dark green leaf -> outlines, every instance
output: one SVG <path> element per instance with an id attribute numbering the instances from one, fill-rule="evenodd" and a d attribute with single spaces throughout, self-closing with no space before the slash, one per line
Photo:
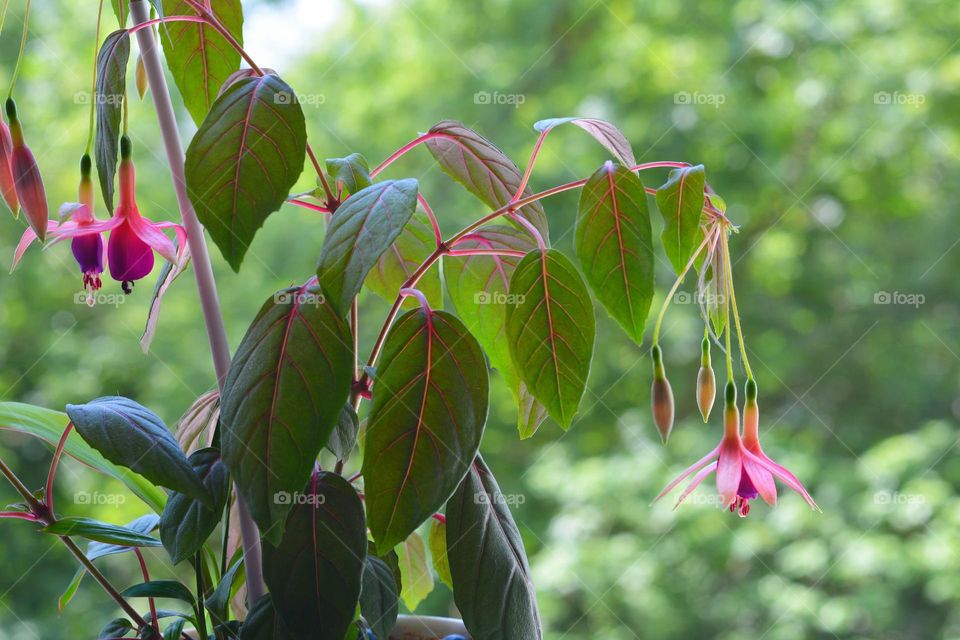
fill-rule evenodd
<path id="1" fill-rule="evenodd" d="M 67 437 L 64 453 L 93 469 L 119 480 L 146 504 L 157 512 L 161 511 L 166 500 L 166 494 L 143 477 L 121 466 L 114 465 L 86 443 L 79 434 L 74 431 Z M 25 434 L 40 439 L 51 448 L 55 448 L 70 419 L 65 413 L 23 403 L 5 402 L 0 404 L 0 430 L 5 429 Z"/>
<path id="2" fill-rule="evenodd" d="M 257 231 L 269 215 L 279 209 L 302 171 L 305 155 L 306 137 L 303 113 L 292 89 L 275 75 L 239 79 L 216 99 L 191 142 L 186 155 L 186 180 L 190 198 L 200 219 L 232 268 L 238 272 L 244 256 Z"/>
<path id="3" fill-rule="evenodd" d="M 132 586 L 123 591 L 121 595 L 130 598 L 141 597 L 164 598 L 168 598 L 180 600 L 194 606 L 196 602 L 190 589 L 178 581 L 174 580 L 154 580 L 149 582 L 140 583 Z"/>
<path id="4" fill-rule="evenodd" d="M 353 153 L 343 158 L 332 158 L 325 161 L 327 172 L 334 181 L 341 183 L 347 194 L 353 194 L 371 185 L 372 181 L 369 171 L 369 167 L 364 157 L 358 153 Z"/>
<path id="5" fill-rule="evenodd" d="M 100 632 L 97 636 L 98 640 L 112 640 L 123 637 L 134 628 L 131 622 L 123 618 L 117 618 L 108 623 Z"/>
<path id="6" fill-rule="evenodd" d="M 461 257 L 444 257 L 444 273 L 447 289 L 459 316 L 481 345 L 488 356 L 492 367 L 498 370 L 513 393 L 518 405 L 518 428 L 521 438 L 531 437 L 546 416 L 545 409 L 527 391 L 514 366 L 505 335 L 506 306 L 514 301 L 508 296 L 510 279 L 520 258 L 506 255 L 473 255 Z M 456 245 L 461 249 L 493 249 L 529 252 L 537 247 L 528 234 L 505 226 L 489 226 L 471 234 L 470 238 Z"/>
<path id="7" fill-rule="evenodd" d="M 581 193 L 575 238 L 576 252 L 589 284 L 597 297 L 610 314 L 637 344 L 642 344 L 644 327 L 654 291 L 654 259 L 650 218 L 643 184 L 635 174 L 625 167 L 608 161 L 589 178 Z"/>
<path id="8" fill-rule="evenodd" d="M 184 102 L 195 122 L 200 125 L 217 96 L 218 91 L 228 76 L 240 67 L 240 55 L 220 33 L 207 24 L 192 22 L 175 21 L 166 23 L 160 31 L 165 57 Z M 216 16 L 238 43 L 242 44 L 242 30 L 243 18 L 241 0 L 218 0 L 211 3 L 205 3 L 208 10 Z M 162 10 L 167 15 L 193 15 L 196 13 L 185 0 L 162 0 Z"/>
<path id="9" fill-rule="evenodd" d="M 346 460 L 350 455 L 357 442 L 359 430 L 359 419 L 352 405 L 348 402 L 341 410 L 335 427 L 331 433 L 326 446 L 339 460 Z"/>
<path id="10" fill-rule="evenodd" d="M 148 409 L 129 399 L 117 396 L 105 396 L 82 405 L 67 405 L 66 412 L 85 441 L 101 453 L 112 462 L 129 468 L 157 484 L 186 494 L 212 507 L 213 500 L 171 433 L 159 417 Z"/>
<path id="11" fill-rule="evenodd" d="M 414 179 L 381 181 L 359 191 L 345 201 L 331 218 L 317 268 L 318 279 L 324 292 L 341 316 L 346 314 L 369 272 L 377 263 L 378 258 L 398 237 L 415 210 L 418 185 Z"/>
<path id="12" fill-rule="evenodd" d="M 510 283 L 510 293 L 515 303 L 507 306 L 506 331 L 508 344 L 515 367 L 532 394 L 546 407 L 552 417 L 565 428 L 569 427 L 577 410 L 586 385 L 595 336 L 595 320 L 589 293 L 574 265 L 557 250 L 529 252 L 517 266 Z"/>
<path id="13" fill-rule="evenodd" d="M 125 97 L 126 80 L 125 76 L 130 47 L 129 35 L 126 30 L 120 30 L 109 34 L 98 52 L 94 101 L 96 114 L 95 158 L 102 194 L 108 210 L 112 212 L 114 207 L 114 196 L 115 178 L 119 149 L 119 139 L 123 101 Z"/>
<path id="14" fill-rule="evenodd" d="M 668 181 L 657 190 L 656 202 L 666 224 L 660 237 L 666 253 L 677 274 L 682 273 L 696 248 L 702 236 L 699 232 L 701 215 L 704 204 L 705 173 L 703 165 L 674 169 L 670 174 Z"/>
<path id="15" fill-rule="evenodd" d="M 263 551 L 264 578 L 272 596 L 274 606 L 284 620 L 284 624 L 293 636 L 321 640 L 342 640 L 354 617 L 361 588 L 361 579 L 367 548 L 366 529 L 362 502 L 353 487 L 339 474 L 320 472 L 313 476 L 303 494 L 304 498 L 291 510 L 283 537 L 278 546 L 265 545 Z"/>
<path id="16" fill-rule="evenodd" d="M 160 540 L 122 526 L 105 523 L 88 518 L 78 517 L 64 517 L 41 529 L 45 532 L 62 536 L 80 536 L 89 540 L 127 547 L 152 547 L 161 545 Z"/>
<path id="17" fill-rule="evenodd" d="M 452 589 L 453 587 L 446 547 L 446 523 L 437 519 L 432 519 L 430 529 L 428 541 L 433 563 L 433 566 L 442 582 Z"/>
<path id="18" fill-rule="evenodd" d="M 443 170 L 455 180 L 465 186 L 467 190 L 492 209 L 498 209 L 508 204 L 519 188 L 523 177 L 516 165 L 495 145 L 461 123 L 447 120 L 439 123 L 429 130 L 431 134 L 438 134 L 425 143 Z M 523 207 L 517 212 L 536 227 L 544 239 L 548 240 L 548 226 L 542 204 L 537 201 Z M 521 197 L 532 195 L 527 187 Z"/>
<path id="19" fill-rule="evenodd" d="M 487 364 L 479 344 L 457 318 L 446 312 L 417 309 L 406 313 L 397 320 L 387 337 L 374 386 L 372 406 L 366 433 L 363 469 L 369 525 L 379 553 L 383 554 L 408 537 L 418 526 L 439 509 L 460 482 L 479 446 L 487 414 L 488 392 Z"/>
<path id="20" fill-rule="evenodd" d="M 522 540 L 503 495 L 490 471 L 479 456 L 447 505 L 447 548 L 454 588 L 454 598 L 473 640 L 501 640 L 506 637 L 534 640 L 543 637 L 536 597 Z"/>
<path id="21" fill-rule="evenodd" d="M 353 349 L 350 328 L 325 300 L 311 280 L 307 285 L 279 291 L 266 302 L 250 326 L 233 359 L 224 387 L 221 406 L 222 456 L 264 537 L 274 542 L 279 541 L 293 494 L 304 487 L 321 449 L 327 442 L 350 390 L 353 371 Z"/>
<path id="22" fill-rule="evenodd" d="M 240 640 L 290 640 L 294 637 L 287 632 L 280 617 L 276 612 L 272 603 L 271 595 L 267 594 L 257 601 L 250 611 L 240 630 Z"/>
<path id="23" fill-rule="evenodd" d="M 360 608 L 364 619 L 377 638 L 388 638 L 396 622 L 399 605 L 399 589 L 391 569 L 385 561 L 379 557 L 367 555 L 362 578 L 362 588 L 360 596 Z"/>
<path id="24" fill-rule="evenodd" d="M 534 129 L 539 132 L 548 131 L 562 124 L 571 123 L 586 131 L 608 150 L 622 163 L 627 167 L 632 167 L 636 165 L 636 161 L 630 143 L 619 129 L 607 121 L 592 118 L 565 117 L 541 120 L 534 124 Z"/>
<path id="25" fill-rule="evenodd" d="M 163 640 L 180 640 L 181 634 L 186 621 L 181 618 L 176 620 L 165 628 L 163 634 Z"/>
<path id="26" fill-rule="evenodd" d="M 210 614 L 211 618 L 215 624 L 225 622 L 228 617 L 230 600 L 235 593 L 245 575 L 243 560 L 241 557 L 225 572 L 213 593 L 205 599 L 205 605 Z"/>
<path id="27" fill-rule="evenodd" d="M 364 285 L 388 302 L 393 303 L 399 290 L 413 273 L 436 248 L 436 240 L 428 218 L 424 212 L 418 210 L 406 224 L 401 233 L 385 252 L 381 254 L 374 268 L 368 274 Z M 439 264 L 435 263 L 418 281 L 417 288 L 424 293 L 433 308 L 442 308 L 443 300 Z M 412 308 L 418 304 L 414 298 L 407 298 L 403 303 L 404 308 Z"/>
<path id="28" fill-rule="evenodd" d="M 212 448 L 198 450 L 190 455 L 188 460 L 202 480 L 214 501 L 213 510 L 186 495 L 176 492 L 171 493 L 160 520 L 160 537 L 168 553 L 175 564 L 193 556 L 202 546 L 219 522 L 227 499 L 229 488 L 229 474 L 221 459 L 219 451 Z"/>

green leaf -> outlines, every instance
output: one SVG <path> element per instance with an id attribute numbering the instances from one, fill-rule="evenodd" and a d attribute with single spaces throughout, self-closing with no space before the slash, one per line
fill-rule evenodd
<path id="1" fill-rule="evenodd" d="M 446 585 L 452 589 L 453 587 L 450 571 L 449 561 L 447 555 L 446 532 L 446 523 L 437 519 L 432 519 L 429 534 L 428 541 L 434 567 L 441 581 Z"/>
<path id="2" fill-rule="evenodd" d="M 275 75 L 239 79 L 216 99 L 191 142 L 186 155 L 186 180 L 189 195 L 199 218 L 234 271 L 238 271 L 244 256 L 257 231 L 269 215 L 280 208 L 303 169 L 306 145 L 305 123 L 303 113 L 292 89 Z"/>
<path id="3" fill-rule="evenodd" d="M 274 543 L 280 540 L 292 495 L 301 490 L 308 479 L 320 450 L 327 442 L 350 390 L 354 357 L 350 328 L 323 298 L 312 280 L 306 285 L 280 291 L 267 300 L 252 323 L 236 352 L 224 385 L 221 407 L 222 456 L 263 536 Z"/>
<path id="4" fill-rule="evenodd" d="M 113 463 L 125 466 L 142 475 L 156 484 L 184 493 L 212 507 L 213 502 L 202 481 L 193 469 L 168 428 L 155 413 L 133 401 L 119 396 L 105 396 L 82 405 L 67 405 L 66 412 L 83 439 Z"/>
<path id="5" fill-rule="evenodd" d="M 195 607 L 196 602 L 191 590 L 177 580 L 155 580 L 148 582 L 140 583 L 132 586 L 123 591 L 121 595 L 131 598 L 138 597 L 167 598 L 180 600 L 189 604 Z"/>
<path id="6" fill-rule="evenodd" d="M 244 566 L 242 556 L 225 572 L 213 593 L 207 597 L 204 604 L 215 624 L 227 622 L 229 603 L 245 576 Z"/>
<path id="7" fill-rule="evenodd" d="M 322 249 L 317 269 L 318 279 L 325 294 L 342 317 L 348 312 L 365 279 L 383 252 L 387 250 L 400 234 L 416 208 L 418 184 L 414 178 L 379 182 L 359 191 L 344 202 L 331 218 Z"/>
<path id="8" fill-rule="evenodd" d="M 589 373 L 595 335 L 595 321 L 591 299 L 582 279 L 573 264 L 560 252 L 552 249 L 544 252 L 538 250 L 528 253 L 517 266 L 510 283 L 510 293 L 516 303 L 507 306 L 506 330 L 509 349 L 520 376 L 531 392 L 547 409 L 550 415 L 565 429 L 569 427 L 578 409 Z"/>
<path id="9" fill-rule="evenodd" d="M 705 181 L 704 166 L 699 165 L 672 170 L 667 182 L 657 189 L 656 202 L 665 222 L 661 238 L 666 254 L 678 275 L 683 272 L 687 264 L 697 247 L 702 236 L 699 234 L 701 215 L 704 204 L 704 189 Z"/>
<path id="10" fill-rule="evenodd" d="M 505 628 L 511 630 L 511 637 L 535 640 L 543 637 L 535 592 L 522 540 L 503 495 L 490 471 L 479 456 L 447 505 L 447 548 L 454 588 L 454 599 L 473 640 L 502 640 Z"/>
<path id="11" fill-rule="evenodd" d="M 490 208 L 495 210 L 508 204 L 521 185 L 522 175 L 516 164 L 491 142 L 459 122 L 449 120 L 438 123 L 428 132 L 437 136 L 424 142 L 445 173 L 458 182 Z M 548 241 L 548 224 L 542 204 L 537 201 L 523 207 L 517 212 L 536 227 L 544 239 Z M 531 195 L 529 188 L 525 188 L 522 197 Z"/>
<path id="12" fill-rule="evenodd" d="M 644 327 L 654 291 L 654 260 L 651 223 L 643 184 L 635 174 L 625 167 L 608 161 L 589 178 L 581 193 L 575 238 L 576 252 L 589 284 L 596 296 L 611 315 L 638 345 L 642 343 Z"/>
<path id="13" fill-rule="evenodd" d="M 428 218 L 424 212 L 418 210 L 405 225 L 401 233 L 385 252 L 381 254 L 374 268 L 368 274 L 365 284 L 369 289 L 388 302 L 393 303 L 400 288 L 414 272 L 436 248 L 435 237 Z M 440 275 L 439 264 L 435 263 L 418 281 L 417 288 L 425 294 L 432 308 L 443 308 L 443 296 Z M 403 308 L 412 308 L 418 304 L 414 298 L 407 298 L 403 303 Z"/>
<path id="14" fill-rule="evenodd" d="M 134 629 L 132 623 L 124 618 L 116 618 L 107 624 L 100 632 L 97 637 L 98 640 L 112 640 L 126 636 L 126 634 Z"/>
<path id="15" fill-rule="evenodd" d="M 128 17 L 130 13 L 128 10 L 129 4 L 128 0 L 111 0 L 114 13 L 118 20 L 118 24 L 122 27 L 126 25 Z M 158 15 L 162 17 L 164 15 L 161 0 L 150 0 L 150 3 Z"/>
<path id="16" fill-rule="evenodd" d="M 404 542 L 396 547 L 399 568 L 402 578 L 401 599 L 410 611 L 415 611 L 417 606 L 434 590 L 434 578 L 428 562 L 426 550 L 423 539 L 417 532 L 413 532 Z"/>
<path id="17" fill-rule="evenodd" d="M 196 451 L 187 458 L 215 501 L 212 510 L 188 496 L 177 492 L 171 493 L 160 520 L 160 537 L 166 550 L 175 564 L 193 556 L 202 546 L 220 521 L 229 491 L 229 474 L 217 449 L 207 448 Z"/>
<path id="18" fill-rule="evenodd" d="M 534 129 L 539 132 L 549 131 L 558 126 L 567 123 L 574 124 L 587 132 L 627 167 L 632 167 L 637 164 L 630 143 L 621 131 L 616 126 L 606 121 L 592 118 L 564 117 L 541 120 L 534 124 Z"/>
<path id="19" fill-rule="evenodd" d="M 459 483 L 478 449 L 487 415 L 488 391 L 487 365 L 479 344 L 456 317 L 442 311 L 418 309 L 406 313 L 397 320 L 387 337 L 374 385 L 372 405 L 366 437 L 363 473 L 370 530 L 381 555 L 405 539 L 422 523 L 441 507 Z"/>
<path id="20" fill-rule="evenodd" d="M 232 73 L 238 70 L 240 63 L 240 55 L 220 33 L 207 24 L 192 22 L 175 21 L 166 23 L 160 31 L 165 57 L 179 91 L 187 108 L 197 125 L 201 124 L 216 98 L 220 87 Z M 205 3 L 207 10 L 214 14 L 238 43 L 242 44 L 242 30 L 243 18 L 241 0 L 218 0 L 211 3 Z M 167 15 L 195 15 L 195 12 L 185 0 L 162 0 L 162 11 Z"/>
<path id="21" fill-rule="evenodd" d="M 304 499 L 291 510 L 282 540 L 276 547 L 265 545 L 263 549 L 264 579 L 272 595 L 274 605 L 292 636 L 322 640 L 342 640 L 354 617 L 361 589 L 361 578 L 367 549 L 366 528 L 362 502 L 353 487 L 339 474 L 320 471 L 314 475 L 304 492 Z"/>
<path id="22" fill-rule="evenodd" d="M 186 620 L 179 618 L 165 628 L 163 634 L 163 640 L 179 640 L 181 636 Z"/>
<path id="23" fill-rule="evenodd" d="M 382 559 L 376 556 L 367 555 L 362 576 L 362 587 L 360 595 L 360 609 L 363 617 L 367 624 L 373 631 L 376 638 L 388 638 L 397 620 L 399 605 L 398 586 L 390 566 Z"/>
<path id="24" fill-rule="evenodd" d="M 78 568 L 70 582 L 58 600 L 58 611 L 61 612 L 69 605 L 76 593 L 86 572 L 85 568 L 81 566 Z"/>
<path id="25" fill-rule="evenodd" d="M 61 536 L 80 536 L 89 540 L 128 547 L 150 547 L 161 546 L 161 542 L 157 539 L 143 534 L 123 526 L 114 525 L 83 517 L 63 517 L 41 529 L 45 532 Z"/>
<path id="26" fill-rule="evenodd" d="M 510 279 L 520 258 L 507 255 L 444 256 L 444 277 L 447 289 L 459 316 L 481 345 L 488 356 L 492 367 L 498 370 L 518 403 L 518 428 L 521 438 L 531 437 L 546 416 L 545 409 L 527 390 L 514 366 L 505 335 L 506 306 L 514 301 L 508 296 Z M 505 226 L 490 226 L 479 230 L 456 246 L 461 249 L 496 249 L 528 252 L 536 248 L 535 242 L 524 232 Z"/>
<path id="27" fill-rule="evenodd" d="M 348 402 L 343 406 L 338 417 L 336 426 L 331 433 L 326 446 L 340 460 L 347 460 L 356 445 L 359 431 L 359 419 L 352 405 Z"/>
<path id="28" fill-rule="evenodd" d="M 250 610 L 245 621 L 241 627 L 239 640 L 290 640 L 293 636 L 287 632 L 281 619 L 274 608 L 270 594 L 266 594 L 258 600 Z"/>
<path id="29" fill-rule="evenodd" d="M 96 117 L 96 134 L 94 142 L 94 152 L 101 191 L 108 210 L 112 212 L 114 208 L 115 177 L 119 151 L 119 140 L 123 101 L 125 97 L 126 80 L 125 75 L 129 56 L 130 44 L 129 33 L 125 30 L 119 30 L 108 35 L 98 53 L 97 62 L 94 100 Z"/>
<path id="30" fill-rule="evenodd" d="M 341 183 L 347 194 L 354 194 L 372 184 L 369 167 L 365 158 L 360 153 L 353 153 L 343 158 L 332 158 L 325 161 L 327 172 L 334 181 Z"/>
<path id="31" fill-rule="evenodd" d="M 156 512 L 161 512 L 167 498 L 164 491 L 143 477 L 121 466 L 113 464 L 86 443 L 76 431 L 72 431 L 67 438 L 64 453 L 95 470 L 123 482 L 135 495 Z M 51 448 L 55 448 L 69 421 L 67 414 L 32 405 L 13 402 L 1 402 L 0 407 L 0 429 L 10 430 L 40 439 Z"/>

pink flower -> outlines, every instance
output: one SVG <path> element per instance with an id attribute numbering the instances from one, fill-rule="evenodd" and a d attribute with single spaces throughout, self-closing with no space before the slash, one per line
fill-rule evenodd
<path id="1" fill-rule="evenodd" d="M 3 197 L 14 216 L 17 217 L 19 212 L 19 202 L 17 198 L 16 190 L 12 170 L 12 150 L 13 144 L 10 130 L 6 123 L 0 120 L 0 191 Z"/>
<path id="2" fill-rule="evenodd" d="M 736 403 L 736 390 L 732 382 L 728 382 L 726 390 L 726 404 L 724 414 L 724 432 L 721 442 L 716 448 L 685 470 L 666 487 L 653 501 L 659 500 L 691 475 L 694 477 L 678 498 L 677 506 L 712 473 L 716 472 L 717 490 L 723 506 L 738 513 L 742 517 L 746 517 L 750 510 L 750 501 L 759 496 L 771 506 L 775 506 L 777 499 L 775 477 L 802 496 L 811 508 L 820 510 L 800 481 L 788 470 L 765 455 L 760 446 L 758 428 L 759 414 L 756 383 L 749 379 L 746 389 L 747 400 L 745 408 L 742 439 L 740 432 L 740 418 Z"/>
<path id="3" fill-rule="evenodd" d="M 10 157 L 11 170 L 16 195 L 31 227 L 42 243 L 48 227 L 48 207 L 42 178 L 33 153 L 24 141 L 22 129 L 17 117 L 16 107 L 12 98 L 8 98 L 6 104 L 7 115 L 10 122 L 10 130 L 12 141 L 12 149 Z"/>

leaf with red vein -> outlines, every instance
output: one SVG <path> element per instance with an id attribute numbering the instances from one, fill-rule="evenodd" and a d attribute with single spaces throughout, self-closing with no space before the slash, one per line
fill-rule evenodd
<path id="1" fill-rule="evenodd" d="M 703 238 L 700 232 L 701 213 L 704 205 L 705 174 L 703 164 L 672 170 L 668 181 L 657 190 L 656 202 L 666 224 L 660 237 L 666 253 L 678 275 L 682 273 L 691 256 Z"/>
<path id="2" fill-rule="evenodd" d="M 306 133 L 303 113 L 292 89 L 277 76 L 269 75 L 239 79 L 217 99 L 191 142 L 186 155 L 186 180 L 189 195 L 198 216 L 233 269 L 237 271 L 254 236 L 269 215 L 280 208 L 303 169 L 306 146 Z"/>
<path id="3" fill-rule="evenodd" d="M 518 264 L 511 279 L 509 293 L 513 303 L 506 306 L 506 336 L 512 359 L 521 378 L 535 398 L 545 406 L 550 415 L 565 429 L 569 427 L 577 411 L 586 385 L 595 338 L 595 322 L 592 301 L 583 280 L 572 263 L 559 250 L 531 251 Z"/>
<path id="4" fill-rule="evenodd" d="M 636 161 L 630 143 L 621 131 L 615 125 L 603 120 L 590 118 L 568 117 L 540 120 L 534 124 L 534 129 L 539 132 L 548 131 L 562 124 L 569 123 L 576 125 L 588 133 L 627 167 L 632 167 L 636 165 Z"/>
<path id="5" fill-rule="evenodd" d="M 197 22 L 174 21 L 166 23 L 159 29 L 165 56 L 176 84 L 191 115 L 198 126 L 202 123 L 215 100 L 222 85 L 240 67 L 240 55 L 220 33 L 208 25 Z M 209 11 L 215 15 L 237 41 L 242 44 L 243 17 L 241 0 L 218 0 L 214 2 L 205 3 Z M 185 0 L 163 0 L 162 5 L 166 15 L 192 15 L 196 13 Z"/>
<path id="6" fill-rule="evenodd" d="M 507 255 L 444 256 L 444 273 L 447 290 L 459 316 L 487 353 L 492 367 L 498 370 L 518 403 L 518 430 L 522 439 L 532 436 L 547 415 L 543 406 L 530 395 L 518 374 L 511 357 L 505 334 L 506 306 L 512 302 L 508 296 L 510 279 L 520 258 Z M 528 234 L 506 226 L 497 225 L 482 228 L 457 245 L 457 249 L 494 249 L 530 251 L 537 247 Z"/>
<path id="7" fill-rule="evenodd" d="M 654 290 L 654 261 L 652 231 L 644 186 L 639 178 L 625 166 L 608 161 L 589 178 L 581 193 L 575 239 L 576 252 L 589 284 L 601 303 L 637 344 L 642 343 L 643 332 Z"/>
<path id="8" fill-rule="evenodd" d="M 493 210 L 507 205 L 520 186 L 522 176 L 515 163 L 491 142 L 461 123 L 454 121 L 443 121 L 431 128 L 430 133 L 436 135 L 424 142 L 443 170 L 455 180 L 465 186 L 467 190 Z M 518 213 L 534 225 L 546 241 L 548 237 L 547 220 L 542 204 L 537 201 L 522 207 Z M 530 189 L 525 189 L 523 196 L 531 195 Z"/>
<path id="9" fill-rule="evenodd" d="M 405 539 L 423 522 L 439 509 L 460 483 L 479 447 L 488 408 L 488 378 L 486 361 L 478 343 L 457 318 L 446 312 L 416 309 L 406 313 L 398 319 L 388 335 L 373 389 L 373 402 L 366 433 L 363 467 L 369 525 L 380 555 Z"/>
<path id="10" fill-rule="evenodd" d="M 435 249 L 435 239 L 429 220 L 424 212 L 418 210 L 406 224 L 401 233 L 385 252 L 381 254 L 375 266 L 369 273 L 365 281 L 367 287 L 388 302 L 392 303 L 403 284 Z M 419 280 L 416 287 L 425 294 L 432 308 L 442 308 L 443 302 L 439 265 L 437 262 Z M 419 303 L 413 298 L 408 298 L 403 302 L 404 308 L 412 308 Z"/>
<path id="11" fill-rule="evenodd" d="M 353 487 L 340 475 L 320 471 L 299 495 L 303 498 L 290 512 L 283 537 L 277 546 L 267 545 L 263 547 L 264 579 L 270 590 L 273 604 L 291 637 L 321 640 L 343 640 L 354 617 L 361 589 L 361 578 L 367 551 L 366 529 L 362 502 Z"/>
<path id="12" fill-rule="evenodd" d="M 352 339 L 349 327 L 323 298 L 315 285 L 280 290 L 266 302 L 250 326 L 233 359 L 224 386 L 221 408 L 222 444 L 223 458 L 264 537 L 275 542 L 281 538 L 284 520 L 292 504 L 282 496 L 300 491 L 309 477 L 317 456 L 327 440 L 347 399 L 352 379 L 353 356 Z"/>

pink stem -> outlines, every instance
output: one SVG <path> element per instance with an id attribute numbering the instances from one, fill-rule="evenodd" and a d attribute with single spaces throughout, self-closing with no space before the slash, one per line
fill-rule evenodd
<path id="1" fill-rule="evenodd" d="M 45 493 L 45 502 L 48 509 L 52 514 L 54 510 L 53 505 L 53 491 L 54 481 L 59 461 L 61 457 L 68 437 L 74 426 L 70 420 L 60 438 L 52 459 L 47 478 Z"/>
<path id="2" fill-rule="evenodd" d="M 139 562 L 144 582 L 150 582 L 150 577 L 143 555 L 139 548 L 134 547 L 133 549 Z M 148 600 L 152 618 L 152 623 L 157 634 L 159 637 L 159 623 L 154 598 L 150 597 Z"/>
<path id="3" fill-rule="evenodd" d="M 460 250 L 452 249 L 448 251 L 448 255 L 456 257 L 457 256 L 480 256 L 484 255 L 497 256 L 505 256 L 524 257 L 527 253 L 521 250 L 499 249 L 468 249 Z"/>
<path id="4" fill-rule="evenodd" d="M 295 198 L 293 199 L 288 199 L 287 202 L 291 204 L 305 208 L 314 211 L 328 214 L 332 213 L 328 208 L 317 205 L 301 200 Z"/>
<path id="5" fill-rule="evenodd" d="M 442 237 L 437 218 L 424 197 L 418 191 L 418 200 L 429 218 L 434 234 L 436 246 L 439 247 L 442 245 Z"/>
<path id="6" fill-rule="evenodd" d="M 20 519 L 33 522 L 39 522 L 39 519 L 35 516 L 29 513 L 22 512 L 16 511 L 0 511 L 0 518 L 5 518 Z"/>
<path id="7" fill-rule="evenodd" d="M 509 215 L 515 221 L 526 229 L 536 240 L 538 247 L 541 251 L 546 251 L 545 241 L 537 228 L 533 224 L 523 217 L 512 211 Z"/>
<path id="8" fill-rule="evenodd" d="M 548 128 L 540 133 L 533 150 L 525 171 L 518 188 L 512 199 L 516 200 L 521 197 L 525 190 L 541 148 L 546 137 L 551 130 Z"/>
<path id="9" fill-rule="evenodd" d="M 349 478 L 348 477 L 348 482 L 352 483 L 356 481 L 358 479 L 362 477 L 362 472 L 358 472 L 354 474 Z"/>
<path id="10" fill-rule="evenodd" d="M 399 292 L 400 297 L 411 297 L 415 298 L 423 309 L 429 313 L 432 310 L 425 295 L 420 290 L 413 288 L 402 288 Z"/>
<path id="11" fill-rule="evenodd" d="M 395 161 L 411 150 L 427 140 L 438 137 L 444 137 L 444 134 L 436 133 L 426 133 L 416 138 L 403 146 L 392 154 L 375 168 L 370 172 L 371 177 L 375 177 Z"/>
<path id="12" fill-rule="evenodd" d="M 127 29 L 128 35 L 132 35 L 144 28 L 150 27 L 156 24 L 170 22 L 179 22 L 210 23 L 207 19 L 201 16 L 181 15 L 176 15 L 152 19 Z"/>

